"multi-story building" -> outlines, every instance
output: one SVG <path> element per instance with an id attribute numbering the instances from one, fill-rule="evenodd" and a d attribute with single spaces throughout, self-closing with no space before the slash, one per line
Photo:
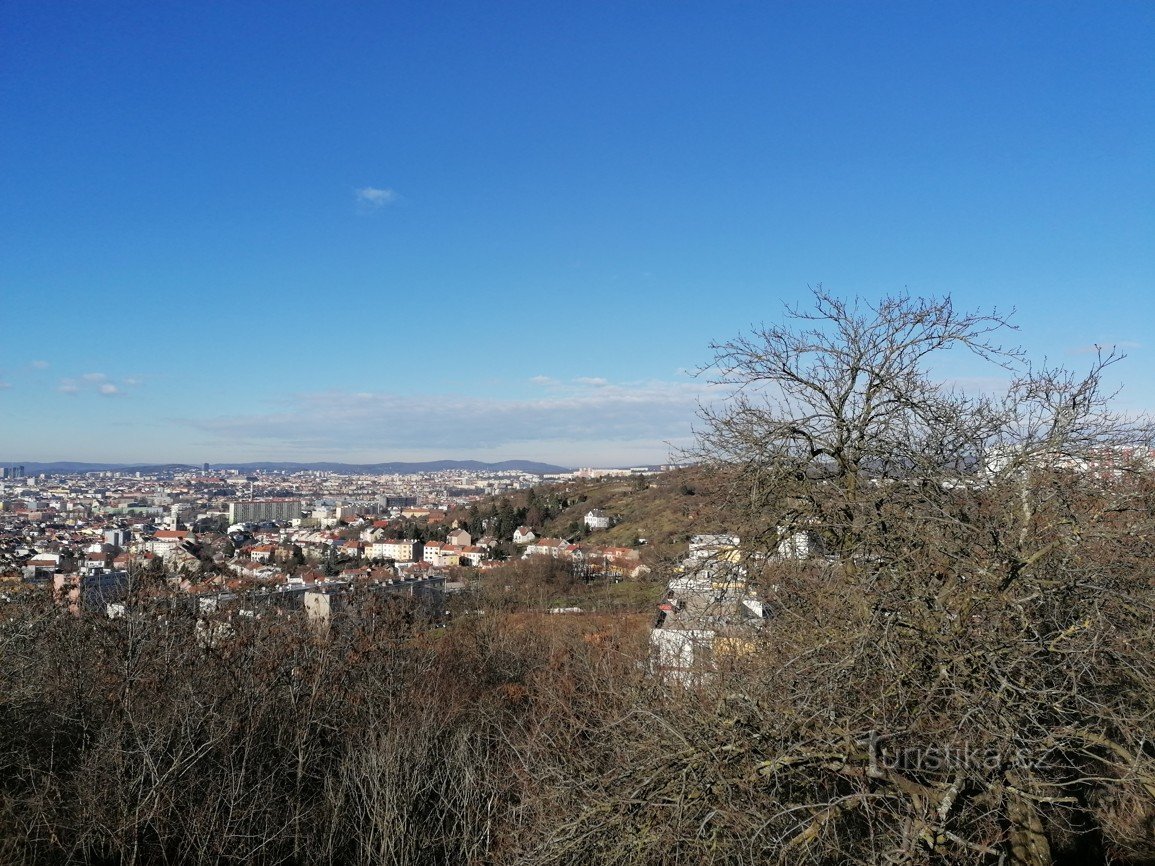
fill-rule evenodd
<path id="1" fill-rule="evenodd" d="M 461 564 L 464 550 L 461 546 L 437 542 L 429 542 L 424 546 L 423 555 L 423 561 L 429 563 L 435 567 L 441 567 L 456 566 Z"/>
<path id="2" fill-rule="evenodd" d="M 230 524 L 272 521 L 287 521 L 300 518 L 304 505 L 303 501 L 298 499 L 267 499 L 263 500 L 231 501 L 228 506 L 228 519 Z"/>
<path id="3" fill-rule="evenodd" d="M 423 548 L 421 543 L 412 539 L 388 539 L 380 541 L 372 542 L 366 545 L 366 557 L 372 559 L 389 559 L 395 562 L 414 562 L 423 560 Z"/>
<path id="4" fill-rule="evenodd" d="M 383 504 L 386 509 L 413 507 L 417 506 L 419 497 L 411 495 L 385 495 Z"/>
<path id="5" fill-rule="evenodd" d="M 146 550 L 165 559 L 173 556 L 176 550 L 187 541 L 193 540 L 189 531 L 164 530 L 157 530 L 146 545 Z"/>

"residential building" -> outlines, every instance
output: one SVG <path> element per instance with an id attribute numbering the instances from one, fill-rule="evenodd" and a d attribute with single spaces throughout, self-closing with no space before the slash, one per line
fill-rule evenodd
<path id="1" fill-rule="evenodd" d="M 611 524 L 611 517 L 600 509 L 593 509 L 586 514 L 584 518 L 584 522 L 587 527 L 592 530 L 599 530 L 608 529 Z"/>
<path id="2" fill-rule="evenodd" d="M 537 555 L 568 559 L 573 557 L 574 552 L 578 550 L 577 546 L 558 538 L 545 538 L 536 540 L 527 545 L 524 555 L 526 558 Z"/>
<path id="3" fill-rule="evenodd" d="M 178 548 L 187 541 L 191 541 L 191 532 L 180 530 L 158 530 L 146 544 L 146 549 L 150 552 L 163 558 L 171 557 Z"/>
<path id="4" fill-rule="evenodd" d="M 446 541 L 450 544 L 462 547 L 466 547 L 472 544 L 472 538 L 469 532 L 463 529 L 456 529 L 447 533 Z"/>
<path id="5" fill-rule="evenodd" d="M 713 535 L 696 535 L 691 538 L 689 544 L 689 558 L 702 560 L 709 559 L 719 559 L 733 562 L 737 561 L 739 554 L 738 548 L 739 542 L 738 536 L 721 534 Z"/>
<path id="6" fill-rule="evenodd" d="M 370 559 L 388 559 L 397 562 L 409 562 L 422 561 L 424 550 L 421 543 L 413 539 L 386 539 L 367 544 L 365 550 L 366 557 Z"/>
<path id="7" fill-rule="evenodd" d="M 756 650 L 758 632 L 769 613 L 768 606 L 747 588 L 745 569 L 738 562 L 737 551 L 739 540 L 736 536 L 695 536 L 678 575 L 669 581 L 666 601 L 660 606 L 657 621 L 651 632 L 652 670 L 670 682 L 688 686 L 710 677 L 718 668 Z"/>
<path id="8" fill-rule="evenodd" d="M 276 545 L 272 544 L 263 544 L 253 546 L 248 549 L 249 557 L 253 562 L 266 563 L 274 556 L 276 549 Z"/>
<path id="9" fill-rule="evenodd" d="M 821 553 L 822 548 L 820 536 L 816 532 L 809 530 L 802 530 L 790 531 L 779 528 L 781 538 L 776 547 L 775 553 L 778 558 L 785 559 L 807 559 Z"/>
<path id="10" fill-rule="evenodd" d="M 252 523 L 272 521 L 286 522 L 300 517 L 304 508 L 304 501 L 297 499 L 266 499 L 260 500 L 232 501 L 228 505 L 228 520 L 230 525 L 241 523 Z"/>
<path id="11" fill-rule="evenodd" d="M 480 566 L 485 559 L 486 551 L 482 548 L 475 546 L 464 546 L 460 552 L 460 561 L 471 566 Z"/>
<path id="12" fill-rule="evenodd" d="M 444 567 L 460 565 L 462 548 L 458 546 L 436 542 L 430 542 L 424 545 L 423 556 L 424 561 L 436 567 Z"/>

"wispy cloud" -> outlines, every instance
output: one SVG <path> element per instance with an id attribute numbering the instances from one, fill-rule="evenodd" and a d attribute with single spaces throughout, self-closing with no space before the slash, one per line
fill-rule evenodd
<path id="1" fill-rule="evenodd" d="M 354 190 L 355 196 L 358 206 L 364 211 L 375 211 L 398 201 L 399 197 L 395 190 L 388 188 L 380 188 L 368 186 Z"/>
<path id="2" fill-rule="evenodd" d="M 32 369 L 41 370 L 48 369 L 51 365 L 49 361 L 43 360 L 33 360 L 29 365 Z"/>
<path id="3" fill-rule="evenodd" d="M 222 443 L 238 447 L 258 447 L 281 452 L 327 454 L 355 451 L 387 454 L 402 451 L 459 455 L 518 450 L 526 454 L 556 453 L 571 448 L 628 454 L 649 453 L 652 460 L 664 459 L 670 443 L 676 446 L 687 443 L 703 390 L 701 382 L 647 382 L 615 384 L 604 380 L 597 384 L 583 382 L 550 390 L 548 397 L 532 399 L 492 399 L 470 396 L 403 396 L 386 393 L 352 393 L 340 391 L 300 394 L 287 398 L 276 411 L 202 419 L 179 419 L 177 423 L 202 431 Z"/>
<path id="4" fill-rule="evenodd" d="M 577 384 L 595 387 L 604 387 L 609 385 L 609 381 L 604 378 L 600 377 L 578 377 L 573 380 Z"/>
<path id="5" fill-rule="evenodd" d="M 56 390 L 61 393 L 72 395 L 86 393 L 109 397 L 125 394 L 125 389 L 139 386 L 143 380 L 139 377 L 126 377 L 116 382 L 108 375 L 102 372 L 88 372 L 77 376 L 64 377 L 59 379 Z"/>

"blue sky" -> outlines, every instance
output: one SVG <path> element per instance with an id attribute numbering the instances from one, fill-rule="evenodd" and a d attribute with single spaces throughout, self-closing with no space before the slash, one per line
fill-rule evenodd
<path id="1" fill-rule="evenodd" d="M 1155 408 L 1152 298 L 1155 277 L 1155 5 L 1148 3 L 597 3 L 127 3 L 14 0 L 0 7 L 0 301 L 0 460 L 215 461 L 247 460 L 538 459 L 576 466 L 658 462 L 688 437 L 703 383 L 686 373 L 709 359 L 709 344 L 776 317 L 816 282 L 841 295 L 950 294 L 958 307 L 1017 308 L 1018 341 L 1034 356 L 1080 366 L 1091 343 L 1120 344 L 1131 356 L 1119 370 L 1127 409 Z"/>

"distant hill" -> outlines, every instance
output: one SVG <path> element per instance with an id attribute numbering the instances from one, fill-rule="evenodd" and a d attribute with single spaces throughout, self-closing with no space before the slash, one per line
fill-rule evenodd
<path id="1" fill-rule="evenodd" d="M 322 471 L 343 474 L 410 474 L 451 470 L 477 471 L 520 471 L 535 474 L 555 474 L 572 471 L 565 467 L 531 461 L 514 460 L 491 463 L 472 461 L 441 460 L 425 462 L 393 462 L 369 464 L 349 464 L 333 462 L 300 463 L 284 462 L 216 463 L 210 464 L 213 470 L 233 469 L 240 471 Z M 48 474 L 72 474 L 107 471 L 139 471 L 143 473 L 174 471 L 191 471 L 200 467 L 189 464 L 147 464 L 91 463 L 68 461 L 51 462 L 9 461 L 0 466 L 23 465 L 27 475 Z"/>
<path id="2" fill-rule="evenodd" d="M 232 464 L 228 463 L 212 464 L 212 469 L 225 469 L 273 471 L 324 471 L 351 474 L 407 474 L 455 470 L 472 471 L 519 471 L 537 474 L 549 474 L 564 473 L 572 471 L 566 467 L 530 461 L 514 460 L 492 463 L 486 463 L 477 461 L 439 460 L 424 462 L 392 462 L 368 464 L 349 464 L 329 462 L 305 463 L 258 462 Z"/>

